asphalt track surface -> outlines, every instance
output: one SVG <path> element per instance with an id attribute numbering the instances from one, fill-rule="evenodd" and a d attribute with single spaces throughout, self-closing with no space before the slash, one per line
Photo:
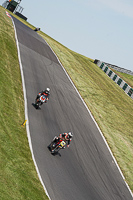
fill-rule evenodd
<path id="1" fill-rule="evenodd" d="M 22 64 L 25 82 L 28 112 L 30 134 L 34 155 L 42 180 L 44 183 L 51 200 L 127 200 L 131 200 L 132 196 L 119 171 L 97 127 L 72 84 L 68 78 L 56 57 L 47 44 L 38 34 L 16 19 L 13 18 L 15 24 Z M 47 147 L 55 135 L 68 131 L 72 131 L 74 135 L 73 139 L 69 148 L 60 151 L 61 156 L 58 155 L 52 156 Z M 40 110 L 36 110 L 33 105 L 36 94 L 47 87 L 51 88 L 51 94 L 50 99 L 47 104 L 43 104 Z"/>

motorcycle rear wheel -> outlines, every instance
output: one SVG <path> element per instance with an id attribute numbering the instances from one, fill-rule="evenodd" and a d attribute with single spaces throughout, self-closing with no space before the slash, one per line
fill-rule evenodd
<path id="1" fill-rule="evenodd" d="M 35 101 L 35 105 L 36 109 L 40 108 L 41 106 L 41 102 L 39 102 Z"/>

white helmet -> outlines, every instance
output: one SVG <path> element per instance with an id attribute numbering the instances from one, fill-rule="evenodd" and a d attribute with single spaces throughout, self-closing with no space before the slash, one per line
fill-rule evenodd
<path id="1" fill-rule="evenodd" d="M 69 138 L 72 138 L 73 137 L 73 133 L 71 132 L 68 133 Z"/>
<path id="2" fill-rule="evenodd" d="M 45 89 L 49 92 L 51 90 L 48 88 Z"/>

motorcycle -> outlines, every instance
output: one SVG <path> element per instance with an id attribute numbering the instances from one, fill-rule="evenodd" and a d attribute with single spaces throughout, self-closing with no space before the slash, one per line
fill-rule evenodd
<path id="1" fill-rule="evenodd" d="M 66 141 L 62 139 L 61 138 L 58 142 L 52 141 L 48 147 L 52 154 L 56 154 L 61 150 L 59 149 L 64 149 L 66 145 Z"/>
<path id="2" fill-rule="evenodd" d="M 47 99 L 45 95 L 41 95 L 38 99 L 37 97 L 35 101 L 35 106 L 37 109 L 41 107 L 42 104 L 47 102 Z"/>

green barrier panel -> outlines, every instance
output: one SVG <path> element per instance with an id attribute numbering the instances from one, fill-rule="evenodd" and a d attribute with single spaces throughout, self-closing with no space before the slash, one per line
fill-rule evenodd
<path id="1" fill-rule="evenodd" d="M 109 78 L 111 76 L 113 72 L 110 70 L 108 74 Z"/>
<path id="2" fill-rule="evenodd" d="M 128 94 L 130 97 L 133 93 L 133 89 L 131 87 L 128 93 Z"/>
<path id="3" fill-rule="evenodd" d="M 122 81 L 122 79 L 120 77 L 119 80 L 117 82 L 118 85 L 120 85 Z"/>
<path id="4" fill-rule="evenodd" d="M 104 72 L 106 73 L 108 69 L 108 67 L 105 67 Z"/>
<path id="5" fill-rule="evenodd" d="M 102 69 L 104 65 L 104 63 L 102 63 L 100 67 Z"/>
<path id="6" fill-rule="evenodd" d="M 117 77 L 116 73 L 113 78 L 113 81 L 115 81 Z"/>
<path id="7" fill-rule="evenodd" d="M 129 84 L 125 83 L 122 89 L 125 91 L 128 85 Z"/>

